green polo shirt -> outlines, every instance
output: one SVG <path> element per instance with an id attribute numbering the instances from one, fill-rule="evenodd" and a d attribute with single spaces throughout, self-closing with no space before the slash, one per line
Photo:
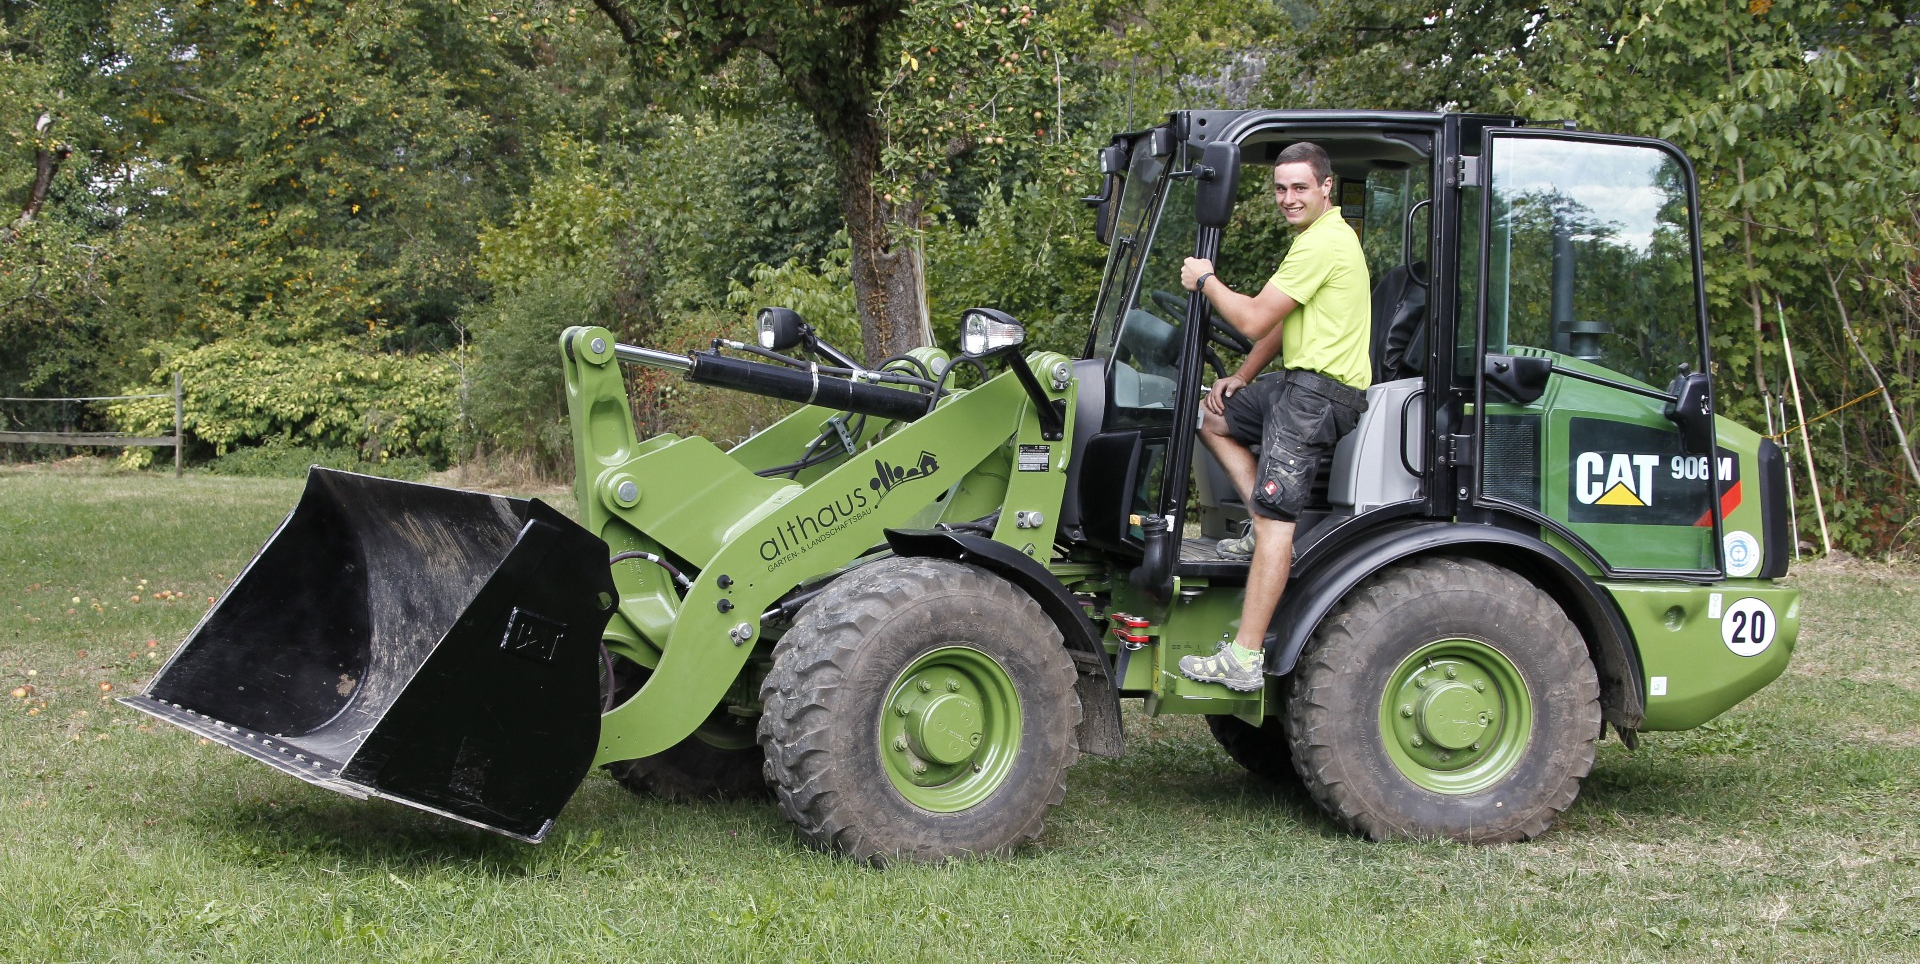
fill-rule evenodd
<path id="1" fill-rule="evenodd" d="M 1288 368 L 1314 370 L 1363 391 L 1370 386 L 1371 285 L 1367 266 L 1357 235 L 1341 216 L 1339 208 L 1334 206 L 1298 235 L 1270 282 L 1300 306 L 1283 321 L 1281 362 Z"/>

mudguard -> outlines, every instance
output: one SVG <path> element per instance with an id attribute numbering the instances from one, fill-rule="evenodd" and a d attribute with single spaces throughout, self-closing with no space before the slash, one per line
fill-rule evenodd
<path id="1" fill-rule="evenodd" d="M 1083 752 L 1115 758 L 1125 752 L 1117 693 L 1101 640 L 1079 604 L 1054 575 L 1038 562 L 1015 549 L 985 537 L 949 531 L 887 529 L 885 535 L 895 555 L 944 558 L 975 565 L 1001 576 L 1028 593 L 1060 630 L 1077 667 L 1076 692 L 1082 704 L 1082 719 L 1076 736 Z"/>
<path id="2" fill-rule="evenodd" d="M 1636 730 L 1646 715 L 1640 662 L 1623 619 L 1605 592 L 1564 553 L 1532 535 L 1489 525 L 1448 522 L 1410 522 L 1369 533 L 1315 561 L 1310 571 L 1296 572 L 1273 623 L 1282 628 L 1279 647 L 1270 655 L 1267 671 L 1275 676 L 1289 674 L 1319 624 L 1353 588 L 1383 567 L 1406 558 L 1436 551 L 1483 559 L 1519 572 L 1551 595 L 1585 636 L 1601 683 L 1605 719 L 1623 731 Z"/>

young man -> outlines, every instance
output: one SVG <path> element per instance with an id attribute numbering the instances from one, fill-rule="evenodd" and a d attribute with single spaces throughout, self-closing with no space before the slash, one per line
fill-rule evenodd
<path id="1" fill-rule="evenodd" d="M 1306 503 L 1320 460 L 1357 421 L 1370 381 L 1370 279 L 1358 237 L 1341 216 L 1333 199 L 1334 181 L 1328 156 L 1320 146 L 1304 142 L 1289 146 L 1277 157 L 1273 179 L 1276 203 L 1295 234 L 1285 260 L 1256 296 L 1237 293 L 1215 275 L 1210 260 L 1189 257 L 1182 268 L 1182 285 L 1205 294 L 1217 315 L 1257 343 L 1236 374 L 1220 379 L 1203 402 L 1202 441 L 1223 466 L 1253 517 L 1246 537 L 1221 543 L 1222 555 L 1252 557 L 1237 637 L 1212 657 L 1183 656 L 1179 669 L 1189 678 L 1249 693 L 1263 687 L 1262 650 L 1268 626 L 1284 591 L 1290 571 L 1295 520 Z M 1255 379 L 1276 354 L 1282 359 L 1283 371 Z M 1262 446 L 1258 462 L 1249 446 Z"/>

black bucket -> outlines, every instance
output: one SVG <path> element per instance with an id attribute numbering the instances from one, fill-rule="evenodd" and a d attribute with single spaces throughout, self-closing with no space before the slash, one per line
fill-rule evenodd
<path id="1" fill-rule="evenodd" d="M 123 702 L 314 784 L 357 797 L 379 796 L 533 843 L 541 839 L 586 774 L 599 743 L 599 646 L 614 594 L 605 542 L 537 500 L 521 500 L 315 468 L 297 507 L 142 694 Z"/>

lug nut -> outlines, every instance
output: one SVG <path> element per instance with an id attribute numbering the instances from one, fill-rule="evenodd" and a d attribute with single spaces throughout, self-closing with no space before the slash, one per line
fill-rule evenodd
<path id="1" fill-rule="evenodd" d="M 1410 740 L 1411 745 L 1417 748 L 1424 746 L 1424 741 L 1422 737 L 1415 735 Z"/>
<path id="2" fill-rule="evenodd" d="M 1400 710 L 1400 715 L 1404 718 L 1410 718 L 1414 715 L 1414 710 L 1411 704 L 1404 704 Z"/>
<path id="3" fill-rule="evenodd" d="M 908 747 L 908 740 L 903 736 L 896 738 L 893 744 L 893 748 L 897 751 L 905 751 Z"/>
<path id="4" fill-rule="evenodd" d="M 1450 680 L 1457 678 L 1458 672 L 1456 668 L 1452 667 L 1448 667 L 1445 671 L 1446 678 Z"/>
<path id="5" fill-rule="evenodd" d="M 911 767 L 913 773 L 917 775 L 924 775 L 928 769 L 927 765 L 923 762 L 916 760 Z"/>
<path id="6" fill-rule="evenodd" d="M 932 684 L 926 680 L 922 680 L 918 682 L 917 687 L 921 693 L 931 692 Z"/>
<path id="7" fill-rule="evenodd" d="M 946 687 L 949 692 L 958 692 L 960 688 L 960 682 L 956 679 L 948 678 L 945 683 Z"/>

